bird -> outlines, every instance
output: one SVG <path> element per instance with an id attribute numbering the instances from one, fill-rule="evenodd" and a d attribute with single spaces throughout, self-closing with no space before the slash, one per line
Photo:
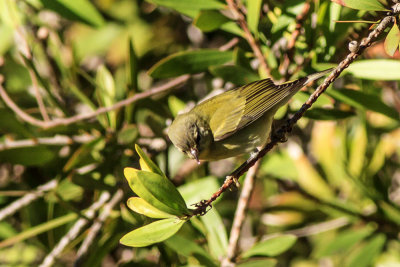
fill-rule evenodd
<path id="1" fill-rule="evenodd" d="M 186 113 L 177 116 L 168 129 L 168 136 L 172 143 L 182 152 L 199 163 L 203 161 L 214 161 L 254 152 L 268 141 L 274 115 L 280 107 L 287 103 L 291 97 L 307 84 L 329 73 L 333 69 L 328 69 L 298 79 L 280 84 L 276 84 L 269 78 L 256 81 L 224 92 L 200 103 Z"/>

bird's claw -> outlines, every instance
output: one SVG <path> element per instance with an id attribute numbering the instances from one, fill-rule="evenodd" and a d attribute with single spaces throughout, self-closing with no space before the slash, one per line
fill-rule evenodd
<path id="1" fill-rule="evenodd" d="M 206 214 L 208 211 L 212 209 L 212 206 L 210 202 L 206 200 L 202 200 L 199 202 L 191 205 L 194 206 L 196 209 L 193 211 L 193 215 L 198 215 L 202 216 Z"/>

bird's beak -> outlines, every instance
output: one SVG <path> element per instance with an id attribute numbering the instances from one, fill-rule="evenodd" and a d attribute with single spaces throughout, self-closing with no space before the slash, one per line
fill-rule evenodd
<path id="1" fill-rule="evenodd" d="M 199 165 L 200 163 L 200 161 L 198 157 L 198 150 L 195 148 L 191 148 L 190 151 L 190 153 L 197 162 Z"/>

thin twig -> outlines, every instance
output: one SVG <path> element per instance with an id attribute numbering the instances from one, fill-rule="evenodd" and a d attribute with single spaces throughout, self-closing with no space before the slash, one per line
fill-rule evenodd
<path id="1" fill-rule="evenodd" d="M 392 13 L 382 19 L 378 26 L 365 38 L 361 41 L 360 45 L 349 54 L 347 56 L 332 72 L 314 92 L 298 111 L 295 113 L 293 117 L 289 120 L 279 129 L 275 133 L 271 135 L 271 139 L 269 143 L 255 155 L 254 155 L 228 176 L 224 183 L 217 192 L 215 192 L 209 200 L 204 200 L 197 204 L 196 205 L 197 208 L 193 211 L 192 215 L 204 215 L 213 202 L 237 180 L 242 175 L 261 158 L 267 154 L 274 146 L 281 142 L 285 142 L 286 134 L 291 132 L 292 128 L 297 122 L 327 88 L 332 83 L 339 77 L 340 73 L 352 63 L 366 48 L 370 46 L 375 39 L 394 21 L 393 11 Z"/>
<path id="2" fill-rule="evenodd" d="M 40 93 L 40 90 L 38 84 L 37 79 L 33 70 L 29 68 L 28 70 L 32 83 L 35 93 L 35 97 L 38 104 L 39 110 L 45 122 L 50 120 L 50 118 L 46 110 L 46 108 L 44 104 L 43 99 Z"/>
<path id="3" fill-rule="evenodd" d="M 309 225 L 305 227 L 287 231 L 278 234 L 278 235 L 285 234 L 291 234 L 300 237 L 315 235 L 324 232 L 339 228 L 347 225 L 351 222 L 348 218 L 344 217 L 339 218 L 328 221 L 311 225 Z M 271 238 L 274 234 L 272 235 L 267 235 L 262 238 L 262 240 L 265 240 Z"/>
<path id="4" fill-rule="evenodd" d="M 222 51 L 226 51 L 230 49 L 235 46 L 239 42 L 239 38 L 235 37 L 236 38 L 233 38 L 225 44 L 220 47 L 219 50 Z"/>
<path id="5" fill-rule="evenodd" d="M 26 147 L 30 147 L 40 145 L 53 145 L 57 146 L 70 145 L 74 143 L 87 143 L 95 139 L 95 137 L 88 134 L 83 135 L 75 136 L 70 137 L 63 135 L 56 135 L 53 137 L 41 137 L 33 139 L 15 140 L 11 140 L 6 138 L 3 142 L 0 143 L 0 151 L 17 148 Z"/>
<path id="6" fill-rule="evenodd" d="M 89 221 L 84 218 L 80 218 L 70 229 L 66 235 L 62 237 L 58 243 L 53 249 L 45 258 L 39 267 L 48 267 L 53 265 L 56 259 L 62 252 L 69 243 L 76 238 L 81 231 L 86 225 Z M 84 213 L 86 218 L 92 219 L 95 215 L 95 212 L 103 206 L 105 202 L 107 202 L 110 197 L 110 193 L 105 191 L 100 196 L 98 200 L 90 206 L 88 210 Z"/>
<path id="7" fill-rule="evenodd" d="M 46 129 L 62 125 L 66 126 L 80 121 L 92 118 L 104 113 L 121 108 L 142 99 L 150 97 L 159 94 L 179 85 L 187 81 L 190 77 L 190 75 L 184 75 L 171 80 L 164 84 L 159 86 L 154 87 L 147 91 L 140 93 L 136 94 L 129 98 L 123 100 L 111 106 L 107 107 L 102 107 L 92 112 L 83 114 L 79 114 L 68 118 L 60 118 L 49 121 L 43 121 L 35 118 L 31 116 L 18 107 L 8 95 L 2 85 L 4 79 L 0 74 L 0 95 L 7 106 L 15 112 L 20 118 L 29 123 L 36 126 Z"/>
<path id="8" fill-rule="evenodd" d="M 257 161 L 257 162 L 254 166 L 250 168 L 246 175 L 242 190 L 240 196 L 234 218 L 230 234 L 229 240 L 226 257 L 222 261 L 221 265 L 226 267 L 234 265 L 234 260 L 236 256 L 240 234 L 241 229 L 244 221 L 247 208 L 254 186 L 256 178 L 256 174 L 260 166 L 261 161 Z"/>
<path id="9" fill-rule="evenodd" d="M 77 257 L 74 265 L 76 266 L 80 266 L 80 265 L 87 254 L 89 249 L 95 240 L 95 239 L 106 219 L 109 217 L 113 207 L 121 201 L 123 196 L 123 191 L 121 189 L 117 190 L 117 191 L 109 202 L 105 204 L 103 210 L 96 221 L 93 224 L 90 228 L 88 233 L 86 237 L 82 243 L 77 253 Z"/>
<path id="10" fill-rule="evenodd" d="M 16 200 L 1 210 L 0 211 L 0 221 L 16 212 L 18 210 L 26 206 L 35 200 L 43 196 L 45 192 L 53 189 L 58 185 L 58 181 L 56 180 L 52 180 L 40 186 L 34 191 L 26 194 L 22 197 Z"/>
<path id="11" fill-rule="evenodd" d="M 237 22 L 241 28 L 244 32 L 244 36 L 252 49 L 255 55 L 259 61 L 261 67 L 264 73 L 269 77 L 271 76 L 269 67 L 268 66 L 265 58 L 261 50 L 260 46 L 258 42 L 250 31 L 246 21 L 245 15 L 241 12 L 237 4 L 234 0 L 226 0 L 227 3 L 230 9 L 237 21 Z"/>

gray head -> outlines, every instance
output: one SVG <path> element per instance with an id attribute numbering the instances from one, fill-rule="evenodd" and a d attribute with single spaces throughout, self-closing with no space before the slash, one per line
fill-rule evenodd
<path id="1" fill-rule="evenodd" d="M 194 159 L 199 163 L 199 157 L 202 151 L 206 150 L 212 141 L 213 140 L 211 131 L 209 127 L 208 123 L 201 119 L 200 117 L 193 113 L 189 112 L 184 114 L 178 115 L 171 125 L 168 130 L 168 135 L 173 144 L 181 151 L 187 154 L 189 158 Z"/>

